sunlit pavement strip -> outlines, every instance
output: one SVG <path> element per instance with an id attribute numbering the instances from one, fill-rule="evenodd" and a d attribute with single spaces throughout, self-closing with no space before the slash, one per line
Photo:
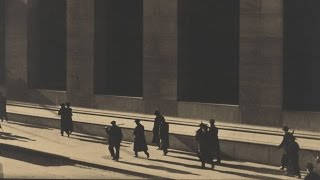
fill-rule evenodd
<path id="1" fill-rule="evenodd" d="M 230 161 L 223 161 L 222 166 L 216 166 L 212 171 L 207 164 L 207 169 L 200 169 L 200 163 L 197 157 L 191 154 L 178 151 L 169 152 L 168 156 L 163 156 L 162 151 L 156 150 L 155 146 L 149 146 L 150 158 L 147 160 L 143 152 L 139 152 L 139 158 L 133 158 L 133 144 L 130 142 L 123 142 L 120 153 L 120 161 L 116 162 L 112 161 L 108 151 L 106 141 L 104 137 L 91 136 L 77 133 L 73 133 L 70 138 L 64 136 L 60 136 L 60 130 L 13 122 L 4 122 L 2 125 L 5 132 L 2 136 L 0 142 L 0 147 L 5 147 L 9 146 L 13 150 L 9 152 L 7 148 L 2 148 L 0 161 L 3 165 L 3 169 L 5 178 L 74 178 L 97 179 L 127 179 L 148 178 L 191 179 L 296 179 L 296 178 L 284 176 L 284 172 L 278 170 L 278 167 L 264 165 L 246 162 Z M 36 151 L 28 151 L 29 148 Z"/>

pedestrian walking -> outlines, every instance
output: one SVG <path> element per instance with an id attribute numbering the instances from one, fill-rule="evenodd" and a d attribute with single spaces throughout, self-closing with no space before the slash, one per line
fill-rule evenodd
<path id="1" fill-rule="evenodd" d="M 195 138 L 198 143 L 198 156 L 200 160 L 201 164 L 201 167 L 204 168 L 206 163 L 211 164 L 211 167 L 213 170 L 214 166 L 212 155 L 210 151 L 210 147 L 209 142 L 210 140 L 208 132 L 208 126 L 205 124 L 201 123 L 199 126 L 201 127 L 196 131 L 196 135 Z"/>
<path id="2" fill-rule="evenodd" d="M 116 125 L 116 121 L 112 121 L 111 124 L 112 126 L 106 128 L 106 133 L 109 135 L 108 140 L 109 146 L 108 148 L 111 155 L 113 159 L 113 160 L 117 161 L 119 160 L 120 152 L 120 146 L 123 136 L 122 131 L 120 127 Z M 116 153 L 114 151 L 115 149 Z"/>
<path id="3" fill-rule="evenodd" d="M 69 133 L 69 135 L 72 134 L 73 130 L 74 130 L 73 128 L 73 124 L 72 115 L 73 117 L 72 108 L 70 107 L 71 105 L 71 103 L 69 102 L 64 103 L 66 104 L 66 129 Z"/>
<path id="4" fill-rule="evenodd" d="M 300 148 L 298 144 L 295 140 L 296 140 L 295 136 L 291 133 L 288 133 L 288 139 L 289 141 L 287 149 L 287 175 L 290 176 L 296 176 L 299 178 L 301 178 L 299 163 L 299 152 Z"/>
<path id="5" fill-rule="evenodd" d="M 1 91 L 0 93 L 0 114 L 1 122 L 3 122 L 4 118 L 7 122 L 8 121 L 6 107 L 7 104 L 6 99 L 2 93 Z"/>
<path id="6" fill-rule="evenodd" d="M 59 115 L 61 116 L 60 127 L 61 136 L 64 136 L 64 132 L 66 132 L 69 138 L 68 124 L 67 121 L 67 117 L 66 108 L 64 103 L 62 103 L 61 105 L 60 103 L 60 108 L 58 112 L 58 116 Z"/>
<path id="7" fill-rule="evenodd" d="M 305 180 L 319 180 L 320 178 L 320 176 L 316 173 L 313 171 L 314 167 L 312 163 L 307 163 L 306 167 L 307 169 L 307 174 L 304 179 Z"/>
<path id="8" fill-rule="evenodd" d="M 133 149 L 135 153 L 135 157 L 138 157 L 138 152 L 143 151 L 147 156 L 148 159 L 150 155 L 149 156 L 147 144 L 144 132 L 144 126 L 141 124 L 139 119 L 137 119 L 135 120 L 136 126 L 133 133 L 134 137 L 134 149 Z"/>
<path id="9" fill-rule="evenodd" d="M 156 144 L 158 147 L 158 149 L 161 149 L 160 145 L 160 141 L 159 132 L 161 122 L 165 119 L 164 118 L 161 114 L 159 110 L 156 110 L 154 113 L 155 117 L 156 115 L 154 122 L 153 130 L 153 134 L 152 143 Z"/>
<path id="10" fill-rule="evenodd" d="M 283 139 L 281 143 L 278 147 L 278 149 L 283 148 L 283 152 L 281 161 L 281 165 L 280 170 L 284 170 L 284 168 L 287 168 L 288 161 L 287 158 L 287 148 L 289 143 L 289 139 L 290 133 L 288 132 L 289 130 L 290 129 L 286 126 L 285 125 L 282 129 L 284 132 Z"/>
<path id="11" fill-rule="evenodd" d="M 217 161 L 216 161 L 219 165 L 221 162 L 221 157 L 220 148 L 220 144 L 218 136 L 218 129 L 215 125 L 215 121 L 216 120 L 212 119 L 210 121 L 210 126 L 208 134 L 209 134 L 210 144 L 210 150 L 212 154 L 212 156 L 216 158 Z"/>
<path id="12" fill-rule="evenodd" d="M 160 128 L 160 132 L 159 132 L 161 148 L 163 151 L 164 155 L 167 155 L 169 146 L 169 124 L 166 122 L 164 118 L 161 121 Z"/>

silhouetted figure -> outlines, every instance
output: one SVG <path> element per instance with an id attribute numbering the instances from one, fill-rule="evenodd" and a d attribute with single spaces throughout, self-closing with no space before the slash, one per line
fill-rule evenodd
<path id="1" fill-rule="evenodd" d="M 218 137 L 218 129 L 215 125 L 215 121 L 216 120 L 212 119 L 210 121 L 209 135 L 210 139 L 210 148 L 211 152 L 216 159 L 217 159 L 217 163 L 221 163 L 221 156 L 220 149 L 220 145 Z"/>
<path id="2" fill-rule="evenodd" d="M 287 161 L 288 159 L 287 168 L 287 175 L 292 176 L 290 175 L 296 176 L 299 178 L 301 178 L 299 163 L 299 152 L 300 148 L 298 144 L 295 140 L 296 139 L 294 135 L 292 133 L 288 133 L 288 137 L 289 141 L 287 149 Z"/>
<path id="3" fill-rule="evenodd" d="M 284 170 L 284 168 L 287 168 L 288 159 L 287 158 L 287 149 L 289 142 L 289 131 L 288 133 L 289 128 L 286 126 L 285 126 L 281 129 L 283 130 L 285 134 L 284 133 L 283 139 L 281 143 L 278 147 L 278 149 L 282 148 L 284 149 L 281 161 L 281 165 L 280 170 Z"/>
<path id="4" fill-rule="evenodd" d="M 70 101 L 69 103 L 68 101 L 66 104 L 66 127 L 67 125 L 66 130 L 70 133 L 67 135 L 70 135 L 73 131 L 73 123 L 72 117 L 73 115 L 71 106 L 70 108 L 71 104 Z"/>
<path id="5" fill-rule="evenodd" d="M 164 118 L 160 113 L 160 111 L 156 110 L 154 113 L 155 117 L 156 115 L 154 122 L 153 130 L 153 134 L 152 143 L 156 144 L 158 147 L 158 149 L 161 149 L 160 145 L 160 141 L 159 132 L 161 121 L 165 120 L 164 119 Z"/>
<path id="6" fill-rule="evenodd" d="M 159 134 L 161 143 L 159 144 L 161 144 L 161 148 L 163 151 L 164 155 L 167 155 L 169 146 L 169 124 L 165 121 L 164 117 L 163 120 L 161 122 L 160 126 L 160 130 Z"/>
<path id="7" fill-rule="evenodd" d="M 307 163 L 306 167 L 307 169 L 307 174 L 304 179 L 307 180 L 320 180 L 320 177 L 317 173 L 313 172 L 314 167 L 312 163 Z"/>
<path id="8" fill-rule="evenodd" d="M 7 102 L 6 104 L 6 99 L 3 95 L 1 91 L 0 94 L 0 115 L 1 121 L 2 123 L 4 118 L 7 122 L 8 121 L 6 108 Z"/>
<path id="9" fill-rule="evenodd" d="M 61 105 L 60 103 L 60 108 L 58 112 L 58 115 L 62 116 L 61 117 L 61 122 L 60 126 L 61 130 L 60 133 L 61 131 L 61 136 L 65 135 L 64 134 L 65 131 L 68 135 L 69 137 L 69 133 L 67 119 L 67 115 L 66 108 L 64 103 L 62 103 Z"/>
<path id="10" fill-rule="evenodd" d="M 203 168 L 205 168 L 205 163 L 211 164 L 212 170 L 214 167 L 214 166 L 212 154 L 210 151 L 210 137 L 208 131 L 208 126 L 205 124 L 201 123 L 199 126 L 201 127 L 196 131 L 196 135 L 195 137 L 198 143 L 198 156 L 200 160 L 202 169 Z"/>
<path id="11" fill-rule="evenodd" d="M 117 161 L 119 160 L 120 150 L 120 146 L 123 136 L 121 128 L 116 125 L 116 121 L 112 121 L 111 124 L 113 125 L 107 128 L 106 127 L 106 132 L 109 136 L 108 140 L 109 146 L 108 148 L 110 153 L 113 158 L 113 160 Z M 115 148 L 116 152 L 115 154 L 114 150 Z"/>
<path id="12" fill-rule="evenodd" d="M 144 132 L 144 126 L 140 124 L 140 120 L 138 119 L 136 119 L 135 122 L 137 126 L 136 127 L 134 130 L 133 135 L 135 136 L 134 139 L 134 147 L 135 157 L 138 157 L 138 152 L 143 151 L 147 156 L 148 159 L 149 157 L 149 156 L 147 144 Z"/>

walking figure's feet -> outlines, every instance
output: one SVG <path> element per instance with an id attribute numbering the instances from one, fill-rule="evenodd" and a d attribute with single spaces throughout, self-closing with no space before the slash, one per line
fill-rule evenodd
<path id="1" fill-rule="evenodd" d="M 213 164 L 212 163 L 211 168 L 214 169 L 215 165 Z"/>
<path id="2" fill-rule="evenodd" d="M 282 166 L 278 169 L 280 170 L 284 170 L 284 167 Z"/>
<path id="3" fill-rule="evenodd" d="M 151 154 L 147 153 L 147 159 L 149 159 L 150 155 Z"/>
<path id="4" fill-rule="evenodd" d="M 64 136 L 62 133 L 61 136 Z"/>

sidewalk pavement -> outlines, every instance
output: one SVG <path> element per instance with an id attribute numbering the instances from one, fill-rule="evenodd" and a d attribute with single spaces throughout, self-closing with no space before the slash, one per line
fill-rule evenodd
<path id="1" fill-rule="evenodd" d="M 277 167 L 253 163 L 228 160 L 223 160 L 221 165 L 217 165 L 213 171 L 208 164 L 206 169 L 201 169 L 199 161 L 195 154 L 176 150 L 170 150 L 167 156 L 163 156 L 162 151 L 158 150 L 153 146 L 149 146 L 150 159 L 147 160 L 143 152 L 139 153 L 139 158 L 134 157 L 132 142 L 123 142 L 121 149 L 119 162 L 112 161 L 108 151 L 105 137 L 90 136 L 78 133 L 73 133 L 70 138 L 61 135 L 59 130 L 46 127 L 15 122 L 2 122 L 4 132 L 0 139 L 0 145 L 1 155 L 0 162 L 3 164 L 4 178 L 75 178 L 98 179 L 139 179 L 143 178 L 152 179 L 156 178 L 177 179 L 268 179 L 272 180 L 281 179 L 297 179 L 285 176 L 283 171 L 279 171 Z"/>

